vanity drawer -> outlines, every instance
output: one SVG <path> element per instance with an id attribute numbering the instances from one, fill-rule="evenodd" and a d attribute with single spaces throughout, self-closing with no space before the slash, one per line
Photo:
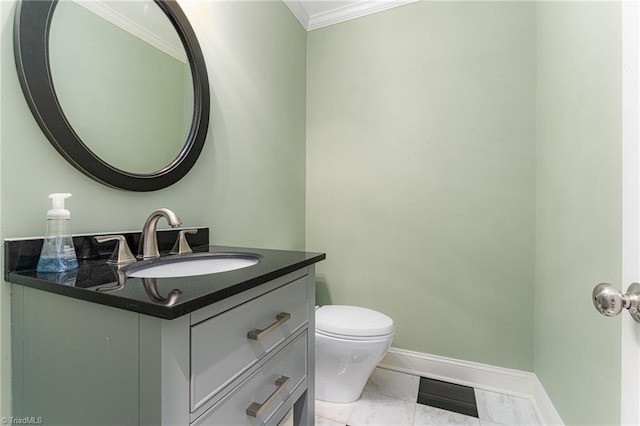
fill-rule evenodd
<path id="1" fill-rule="evenodd" d="M 306 277 L 304 277 L 191 327 L 191 358 L 190 399 L 192 412 L 198 408 L 232 381 L 273 350 L 283 341 L 306 323 L 308 319 L 307 286 Z"/>
<path id="2" fill-rule="evenodd" d="M 307 360 L 307 335 L 305 331 L 293 341 L 287 345 L 263 366 L 215 405 L 191 424 L 195 426 L 218 426 L 222 425 L 247 426 L 262 424 L 266 423 L 277 409 L 284 403 L 293 405 L 293 401 L 288 401 L 289 397 L 294 391 L 306 378 Z M 252 411 L 253 415 L 249 415 L 248 411 Z"/>

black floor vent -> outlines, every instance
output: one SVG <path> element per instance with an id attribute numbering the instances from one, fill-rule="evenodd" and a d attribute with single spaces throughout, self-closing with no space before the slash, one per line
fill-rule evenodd
<path id="1" fill-rule="evenodd" d="M 432 379 L 421 377 L 420 382 L 417 403 L 427 405 L 470 416 L 478 417 L 477 407 L 473 388 Z"/>

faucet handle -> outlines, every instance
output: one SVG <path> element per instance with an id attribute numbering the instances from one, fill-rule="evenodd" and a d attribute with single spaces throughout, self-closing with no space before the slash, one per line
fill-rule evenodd
<path id="1" fill-rule="evenodd" d="M 179 254 L 192 253 L 192 250 L 188 243 L 186 238 L 186 234 L 195 234 L 199 231 L 196 229 L 187 229 L 179 231 L 178 238 L 175 243 L 170 253 L 173 254 Z"/>
<path id="2" fill-rule="evenodd" d="M 135 257 L 130 250 L 125 238 L 123 235 L 104 235 L 94 237 L 97 243 L 102 243 L 112 241 L 116 241 L 116 247 L 112 255 L 107 263 L 119 265 L 137 262 Z"/>

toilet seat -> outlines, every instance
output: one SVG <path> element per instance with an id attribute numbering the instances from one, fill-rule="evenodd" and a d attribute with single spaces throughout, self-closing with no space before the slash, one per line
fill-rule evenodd
<path id="1" fill-rule="evenodd" d="M 316 330 L 316 338 L 323 338 L 332 339 L 338 341 L 366 342 L 373 342 L 371 343 L 389 341 L 393 336 L 393 332 L 386 335 L 374 336 L 348 336 L 324 332 Z"/>
<path id="2" fill-rule="evenodd" d="M 369 309 L 355 306 L 341 305 L 325 305 L 316 310 L 315 314 L 316 324 L 316 332 L 330 337 L 351 339 L 356 340 L 377 340 L 386 338 L 393 335 L 393 320 L 385 314 Z"/>

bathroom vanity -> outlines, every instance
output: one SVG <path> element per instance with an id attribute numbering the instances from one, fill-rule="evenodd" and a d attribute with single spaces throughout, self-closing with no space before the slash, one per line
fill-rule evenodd
<path id="1" fill-rule="evenodd" d="M 180 235 L 178 230 L 157 232 L 160 260 L 154 259 L 154 246 L 138 232 L 124 233 L 119 243 L 142 249 L 143 260 L 125 267 L 108 264 L 115 243 L 98 244 L 93 235 L 73 237 L 80 268 L 72 273 L 37 274 L 36 267 L 42 244 L 42 239 L 5 240 L 5 280 L 12 283 L 12 375 L 14 423 L 39 423 L 51 425 L 278 425 L 292 411 L 294 424 L 311 425 L 314 419 L 314 264 L 324 259 L 324 254 L 289 251 L 209 246 L 207 227 L 188 237 L 195 258 L 226 262 L 229 258 L 258 262 L 239 269 L 187 275 L 133 277 L 134 268 L 184 260 L 183 254 L 168 255 Z M 191 170 L 203 149 L 210 123 L 210 90 L 204 54 L 189 20 L 176 0 L 156 0 L 97 6 L 93 1 L 22 0 L 16 3 L 13 29 L 16 68 L 25 99 L 43 133 L 58 153 L 84 174 L 110 187 L 139 192 L 155 191 L 173 185 Z"/>
<path id="2" fill-rule="evenodd" d="M 288 251 L 208 246 L 208 229 L 202 228 L 195 237 L 204 245 L 192 244 L 197 253 L 249 253 L 260 260 L 257 264 L 238 270 L 187 277 L 165 278 L 132 278 L 126 276 L 126 269 L 105 264 L 112 247 L 98 247 L 90 237 L 74 237 L 81 266 L 76 276 L 41 276 L 35 272 L 39 240 L 5 240 L 6 281 L 12 282 L 12 337 L 14 417 L 40 417 L 44 424 L 121 425 L 277 425 L 292 410 L 295 425 L 310 425 L 314 419 L 314 264 L 324 259 L 325 254 Z M 162 252 L 175 240 L 176 231 L 160 231 L 158 240 Z M 126 238 L 135 245 L 136 232 Z"/>

